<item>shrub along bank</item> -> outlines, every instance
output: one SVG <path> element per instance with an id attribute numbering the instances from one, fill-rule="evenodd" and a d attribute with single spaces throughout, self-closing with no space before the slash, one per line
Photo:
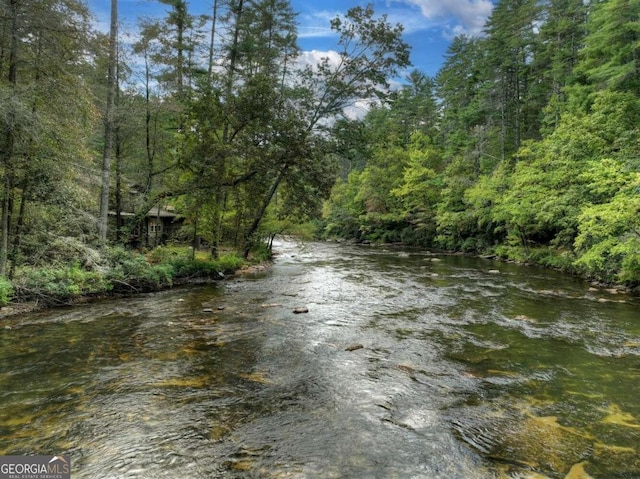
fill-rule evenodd
<path id="1" fill-rule="evenodd" d="M 18 270 L 11 281 L 4 277 L 0 277 L 0 306 L 5 306 L 12 302 L 36 302 L 41 306 L 49 306 L 69 304 L 82 298 L 116 294 L 146 292 L 166 288 L 178 283 L 212 280 L 220 279 L 244 266 L 246 262 L 235 254 L 225 254 L 215 259 L 206 254 L 199 253 L 194 256 L 191 250 L 185 247 L 159 247 L 146 254 L 115 247 L 102 252 L 80 258 L 70 263 L 54 263 L 48 266 L 28 267 Z"/>

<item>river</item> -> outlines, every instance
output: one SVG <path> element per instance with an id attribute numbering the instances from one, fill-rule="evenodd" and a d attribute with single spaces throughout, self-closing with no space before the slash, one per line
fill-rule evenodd
<path id="1" fill-rule="evenodd" d="M 0 321 L 0 455 L 71 454 L 73 479 L 136 478 L 514 478 L 640 478 L 640 302 L 625 294 L 594 288 L 582 281 L 551 271 L 472 258 L 404 249 L 280 241 L 275 264 L 266 271 L 228 279 L 212 285 L 183 288 L 9 318 Z M 308 307 L 308 313 L 294 314 L 297 307 Z"/>

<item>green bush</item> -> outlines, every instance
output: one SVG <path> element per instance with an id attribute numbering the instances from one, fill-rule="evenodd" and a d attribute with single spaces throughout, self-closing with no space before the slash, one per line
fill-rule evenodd
<path id="1" fill-rule="evenodd" d="M 530 251 L 529 258 L 530 262 L 549 268 L 571 273 L 575 272 L 575 267 L 572 265 L 575 259 L 575 255 L 569 251 L 565 250 L 542 247 Z"/>
<path id="2" fill-rule="evenodd" d="M 0 276 L 0 307 L 6 306 L 11 300 L 13 296 L 14 292 L 13 284 L 4 276 Z"/>
<path id="3" fill-rule="evenodd" d="M 218 271 L 225 273 L 229 273 L 237 270 L 245 264 L 245 260 L 239 256 L 233 253 L 228 254 L 220 256 L 217 261 L 218 265 Z"/>
<path id="4" fill-rule="evenodd" d="M 189 259 L 189 248 L 158 248 L 150 253 L 153 263 L 149 262 L 144 255 L 118 247 L 108 249 L 101 261 L 100 269 L 89 269 L 76 262 L 71 265 L 55 265 L 51 267 L 29 268 L 21 269 L 13 284 L 4 277 L 0 277 L 0 307 L 7 304 L 14 296 L 22 300 L 38 299 L 46 303 L 55 304 L 65 303 L 76 298 L 113 292 L 149 291 L 172 285 L 174 277 L 198 277 L 219 278 L 219 273 L 227 273 L 235 271 L 244 264 L 244 260 L 234 254 L 224 255 L 217 260 Z"/>
<path id="5" fill-rule="evenodd" d="M 272 252 L 269 247 L 265 242 L 260 242 L 255 244 L 251 250 L 253 260 L 257 262 L 269 261 L 272 257 Z M 222 260 L 222 256 L 219 260 L 220 261 Z"/>
<path id="6" fill-rule="evenodd" d="M 201 258 L 191 259 L 191 251 L 186 248 L 169 248 L 164 247 L 154 249 L 148 256 L 152 262 L 159 262 L 158 266 L 166 266 L 171 267 L 175 278 L 218 278 L 221 273 L 229 273 L 238 269 L 245 263 L 244 260 L 235 254 L 226 254 L 217 259 L 208 258 L 208 259 Z"/>
<path id="7" fill-rule="evenodd" d="M 158 246 L 148 253 L 147 257 L 150 263 L 157 264 L 172 264 L 175 260 L 190 259 L 191 257 L 191 249 L 186 247 L 164 246 Z"/>
<path id="8" fill-rule="evenodd" d="M 171 261 L 170 265 L 174 271 L 175 277 L 180 278 L 205 277 L 217 277 L 220 270 L 217 262 L 197 259 L 193 260 L 185 258 L 178 258 Z"/>
<path id="9" fill-rule="evenodd" d="M 164 286 L 171 286 L 174 273 L 173 266 L 166 264 L 158 264 L 154 265 L 150 264 L 144 256 L 138 253 L 127 251 L 121 248 L 116 248 L 111 251 L 111 267 L 106 276 L 113 283 L 116 290 L 141 289 L 157 289 Z"/>
<path id="10" fill-rule="evenodd" d="M 95 271 L 87 271 L 76 263 L 71 266 L 61 266 L 49 268 L 28 269 L 15 279 L 16 286 L 26 297 L 37 297 L 49 302 L 62 302 L 82 296 L 105 294 L 111 290 L 112 285 L 102 273 Z"/>

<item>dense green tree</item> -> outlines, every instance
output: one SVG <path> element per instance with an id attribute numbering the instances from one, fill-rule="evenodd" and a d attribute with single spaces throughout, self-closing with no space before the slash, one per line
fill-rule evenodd
<path id="1" fill-rule="evenodd" d="M 34 230 L 33 221 L 40 222 L 39 230 L 66 234 L 66 227 L 88 235 L 86 216 L 78 210 L 82 203 L 76 195 L 78 191 L 72 181 L 89 164 L 85 130 L 92 127 L 94 120 L 90 93 L 82 77 L 86 70 L 86 45 L 91 43 L 89 33 L 89 13 L 83 3 L 70 0 L 10 0 L 2 2 L 0 33 L 0 135 L 2 198 L 2 240 L 0 244 L 0 274 L 7 273 L 8 258 L 15 265 L 21 250 L 27 247 L 26 235 Z"/>
<path id="2" fill-rule="evenodd" d="M 572 92 L 576 103 L 588 107 L 593 100 L 593 93 L 605 89 L 630 92 L 637 96 L 640 94 L 640 3 L 636 0 L 608 0 L 595 2 L 588 21 L 588 35 L 585 39 L 585 45 L 580 54 L 580 62 L 576 69 L 577 82 Z"/>
<path id="3" fill-rule="evenodd" d="M 460 155 L 466 156 L 473 166 L 476 176 L 480 173 L 480 160 L 486 147 L 486 137 L 493 126 L 490 122 L 484 93 L 487 89 L 486 60 L 486 48 L 483 40 L 462 36 L 454 38 L 447 51 L 444 63 L 436 78 L 437 86 L 437 95 L 441 103 L 441 119 L 439 124 L 443 143 L 450 159 Z M 470 134 L 475 131 L 475 135 Z"/>
<path id="4" fill-rule="evenodd" d="M 539 40 L 536 50 L 534 67 L 536 71 L 536 76 L 542 80 L 531 86 L 545 106 L 543 113 L 542 126 L 550 133 L 559 123 L 561 114 L 566 108 L 567 95 L 565 87 L 574 81 L 574 69 L 579 59 L 579 53 L 585 42 L 588 5 L 582 0 L 551 0 L 546 5 L 543 24 L 540 28 Z"/>
<path id="5" fill-rule="evenodd" d="M 407 47 L 399 38 L 401 30 L 388 25 L 385 19 L 376 20 L 372 9 L 353 9 L 344 20 L 335 20 L 334 27 L 340 35 L 344 50 L 340 65 L 330 65 L 327 59 L 320 65 L 302 70 L 296 63 L 298 55 L 295 16 L 287 0 L 263 0 L 247 3 L 239 1 L 231 4 L 226 20 L 231 34 L 222 46 L 225 56 L 222 67 L 214 76 L 212 82 L 203 85 L 192 109 L 192 126 L 185 139 L 189 158 L 188 169 L 184 179 L 190 183 L 192 191 L 202 191 L 217 205 L 210 209 L 218 218 L 207 222 L 208 227 L 218 229 L 211 236 L 216 237 L 224 227 L 220 221 L 232 199 L 234 208 L 243 211 L 242 216 L 234 215 L 235 227 L 243 231 L 240 236 L 246 254 L 259 235 L 260 224 L 276 195 L 280 190 L 278 214 L 301 215 L 315 210 L 333 182 L 333 162 L 327 154 L 326 139 L 316 133 L 324 130 L 324 121 L 343 112 L 344 108 L 365 94 L 380 93 L 388 75 L 408 62 Z"/>
<path id="6" fill-rule="evenodd" d="M 530 94 L 530 86 L 534 82 L 531 66 L 537 40 L 535 29 L 540 17 L 540 6 L 537 0 L 502 0 L 496 6 L 487 22 L 486 29 L 488 36 L 486 43 L 489 72 L 493 81 L 490 92 L 491 108 L 498 116 L 497 121 L 501 129 L 501 158 L 504 159 L 518 149 L 525 138 L 538 138 L 538 133 L 536 105 L 526 101 Z M 544 105 L 537 105 L 539 109 Z"/>
<path id="7" fill-rule="evenodd" d="M 371 110 L 361 125 L 360 137 L 371 141 L 367 148 L 358 148 L 360 166 L 335 187 L 324 211 L 328 234 L 350 236 L 358 239 L 395 240 L 398 228 L 409 227 L 399 237 L 455 250 L 491 252 L 507 258 L 533 262 L 579 272 L 592 278 L 635 285 L 640 284 L 640 264 L 638 228 L 638 172 L 640 168 L 638 65 L 638 2 L 617 0 L 593 2 L 562 0 L 543 2 L 525 0 L 501 0 L 487 23 L 483 39 L 456 37 L 449 48 L 444 65 L 436 77 L 437 109 L 435 134 L 412 135 L 410 142 L 394 120 L 412 117 L 420 101 L 397 94 L 390 108 L 380 107 Z M 408 157 L 395 153 L 395 162 L 380 162 L 387 151 L 407 145 Z M 420 94 L 424 102 L 431 102 L 428 92 Z"/>

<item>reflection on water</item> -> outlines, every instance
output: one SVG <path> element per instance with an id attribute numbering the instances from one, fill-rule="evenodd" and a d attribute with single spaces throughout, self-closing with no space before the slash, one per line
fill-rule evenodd
<path id="1" fill-rule="evenodd" d="M 350 477 L 415 478 L 640 478 L 640 404 L 637 399 L 640 370 L 640 325 L 637 299 L 597 289 L 556 273 L 477 259 L 389 249 L 281 242 L 279 259 L 270 271 L 205 287 L 181 289 L 7 319 L 0 323 L 0 454 L 72 454 L 73 478 Z M 307 306 L 309 314 L 293 314 L 294 307 Z"/>

